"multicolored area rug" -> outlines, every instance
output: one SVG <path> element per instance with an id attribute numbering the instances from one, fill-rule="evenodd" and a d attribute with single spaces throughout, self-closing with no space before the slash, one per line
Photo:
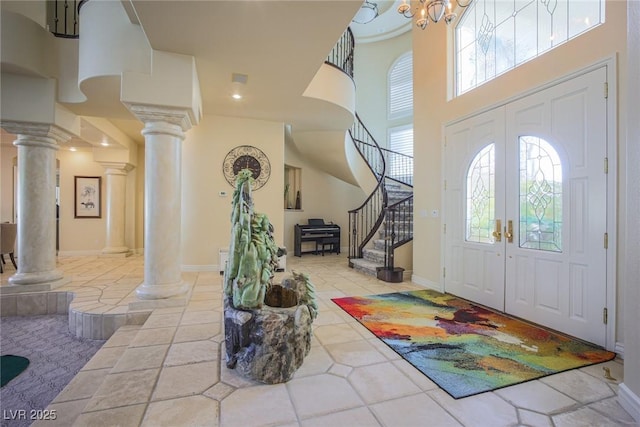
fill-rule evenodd
<path id="1" fill-rule="evenodd" d="M 556 373 L 613 359 L 615 354 L 594 346 L 481 307 L 454 296 L 429 290 L 422 290 L 361 297 L 335 298 L 334 302 L 357 320 L 400 355 L 456 399 L 516 384 Z"/>

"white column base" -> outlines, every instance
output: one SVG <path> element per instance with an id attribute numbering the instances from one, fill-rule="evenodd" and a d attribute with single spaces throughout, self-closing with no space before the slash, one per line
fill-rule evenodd
<path id="1" fill-rule="evenodd" d="M 104 256 L 127 257 L 131 255 L 132 254 L 131 250 L 127 247 L 121 246 L 123 247 L 106 247 L 102 250 L 101 255 Z"/>
<path id="2" fill-rule="evenodd" d="M 618 392 L 618 401 L 623 408 L 637 421 L 640 422 L 640 397 L 635 394 L 623 383 L 619 385 Z"/>
<path id="3" fill-rule="evenodd" d="M 43 292 L 50 291 L 65 285 L 71 282 L 71 278 L 67 277 L 62 277 L 56 280 L 46 280 L 42 282 L 14 283 L 11 281 L 17 274 L 9 278 L 10 285 L 0 287 L 0 294 L 7 295 L 12 294 L 34 292 Z M 30 275 L 38 275 L 41 273 L 22 273 L 21 276 Z"/>
<path id="4" fill-rule="evenodd" d="M 52 271 L 38 272 L 30 272 L 26 273 L 20 272 L 16 273 L 12 276 L 8 280 L 11 285 L 32 285 L 49 283 L 53 283 L 63 279 L 63 273 L 57 270 L 50 270 Z"/>
<path id="5" fill-rule="evenodd" d="M 136 289 L 137 298 L 144 300 L 151 300 L 168 298 L 185 296 L 189 289 L 189 284 L 182 281 L 172 284 L 163 284 L 163 285 L 144 283 Z"/>

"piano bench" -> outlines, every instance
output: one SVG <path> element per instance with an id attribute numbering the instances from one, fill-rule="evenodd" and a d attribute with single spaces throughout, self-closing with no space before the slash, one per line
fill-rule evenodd
<path id="1" fill-rule="evenodd" d="M 336 254 L 340 254 L 340 237 L 329 237 L 325 238 L 321 238 L 316 241 L 316 252 L 318 252 L 319 247 L 323 257 L 325 253 L 325 249 L 328 245 L 330 248 L 329 253 L 335 252 Z"/>

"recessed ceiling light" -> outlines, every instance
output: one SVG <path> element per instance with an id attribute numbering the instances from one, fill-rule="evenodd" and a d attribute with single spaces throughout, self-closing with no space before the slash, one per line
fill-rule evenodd
<path id="1" fill-rule="evenodd" d="M 101 145 L 106 147 L 109 146 L 109 143 L 105 141 L 104 141 L 100 143 L 102 144 Z"/>
<path id="2" fill-rule="evenodd" d="M 248 75 L 244 74 L 237 73 L 233 73 L 232 76 L 232 95 L 231 95 L 234 100 L 239 100 L 243 98 L 242 94 L 244 90 L 243 88 L 246 84 L 248 80 Z"/>
<path id="3" fill-rule="evenodd" d="M 74 147 L 70 147 L 69 150 L 74 152 L 78 150 Z"/>

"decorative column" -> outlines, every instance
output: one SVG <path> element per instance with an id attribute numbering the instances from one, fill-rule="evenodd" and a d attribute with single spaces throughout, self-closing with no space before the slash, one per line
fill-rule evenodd
<path id="1" fill-rule="evenodd" d="M 191 121 L 187 111 L 154 106 L 131 105 L 130 110 L 146 124 L 142 132 L 145 138 L 145 185 L 144 208 L 144 281 L 136 291 L 140 299 L 160 299 L 185 295 L 189 286 L 182 281 L 180 268 L 181 250 L 181 144 L 185 137 L 184 132 L 191 128 Z"/>
<path id="2" fill-rule="evenodd" d="M 106 169 L 106 238 L 105 240 L 106 246 L 102 251 L 103 255 L 128 257 L 131 253 L 130 249 L 125 245 L 125 210 L 126 178 L 129 171 L 133 169 L 133 165 L 126 163 L 101 163 Z"/>
<path id="3" fill-rule="evenodd" d="M 56 200 L 55 196 L 56 180 L 56 171 L 55 154 L 58 149 L 57 143 L 71 139 L 72 135 L 57 126 L 48 124 L 19 122 L 2 122 L 0 125 L 8 132 L 17 134 L 17 140 L 13 143 L 18 149 L 17 243 L 18 253 L 17 260 L 18 272 L 8 279 L 11 285 L 48 285 L 52 289 L 67 283 L 69 279 L 64 280 L 62 272 L 56 270 Z"/>

